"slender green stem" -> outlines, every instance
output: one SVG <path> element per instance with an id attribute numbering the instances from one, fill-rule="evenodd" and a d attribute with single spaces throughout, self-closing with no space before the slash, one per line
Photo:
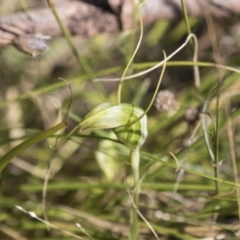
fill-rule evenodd
<path id="1" fill-rule="evenodd" d="M 160 74 L 159 78 L 158 83 L 153 96 L 146 110 L 145 109 L 145 113 L 147 113 L 149 111 L 153 104 L 156 98 L 158 91 L 160 87 L 160 85 L 162 81 L 162 80 L 165 70 L 167 62 L 165 62 L 162 68 L 161 74 Z M 163 50 L 164 57 L 166 60 L 166 55 L 164 51 Z"/>
<path id="2" fill-rule="evenodd" d="M 219 107 L 220 89 L 220 85 L 218 85 L 208 96 L 204 103 L 203 109 L 203 113 L 204 113 L 202 121 L 202 125 L 205 141 L 208 151 L 213 163 L 214 173 L 216 191 L 218 194 L 219 188 L 219 184 L 217 180 L 218 178 L 218 171 L 219 159 L 218 161 L 219 155 L 218 157 L 219 149 Z M 214 128 L 214 135 L 210 140 L 209 135 L 208 126 L 206 118 L 208 114 L 208 110 L 210 101 L 216 93 L 217 97 L 216 110 L 216 125 Z"/>
<path id="3" fill-rule="evenodd" d="M 216 92 L 217 96 L 216 97 L 216 125 L 215 136 L 214 153 L 214 177 L 217 178 L 218 178 L 219 173 L 218 175 L 219 159 L 219 107 L 220 91 L 221 85 L 220 87 L 221 82 L 217 87 Z M 219 184 L 216 180 L 215 182 L 217 195 L 219 192 Z"/>
<path id="4" fill-rule="evenodd" d="M 230 156 L 231 156 L 234 178 L 236 184 L 238 185 L 239 183 L 239 176 L 237 162 L 235 150 L 235 138 L 234 134 L 232 121 L 230 115 L 230 111 L 231 107 L 230 102 L 226 97 L 225 102 L 225 111 L 227 119 L 227 130 L 229 142 L 230 152 Z M 237 198 L 238 208 L 238 213 L 239 225 L 240 223 L 240 191 L 239 187 L 235 187 L 236 189 Z"/>
<path id="5" fill-rule="evenodd" d="M 53 0 L 47 0 L 49 6 L 52 11 L 53 14 L 69 46 L 79 65 L 83 71 L 89 79 L 94 79 L 96 75 L 95 74 L 91 69 L 86 61 L 78 52 L 75 46 L 67 29 L 64 25 L 56 10 L 54 5 Z M 97 84 L 93 83 L 96 89 L 99 89 L 98 94 L 102 94 L 103 97 L 102 91 L 103 93 L 103 88 L 101 84 Z"/>
<path id="6" fill-rule="evenodd" d="M 49 6 L 52 11 L 53 14 L 56 19 L 57 22 L 68 44 L 79 65 L 83 68 L 83 71 L 87 74 L 89 78 L 93 78 L 94 76 L 90 68 L 84 59 L 79 55 L 77 50 L 73 43 L 69 33 L 68 32 L 62 21 L 59 16 L 56 10 L 54 5 L 53 0 L 47 0 Z"/>
<path id="7" fill-rule="evenodd" d="M 121 93 L 123 82 L 124 77 L 125 77 L 128 70 L 138 50 L 140 46 L 142 40 L 143 34 L 143 25 L 142 18 L 140 17 L 140 35 L 139 40 L 134 52 L 131 57 L 122 75 L 121 79 L 119 83 L 118 90 L 118 102 L 120 105 L 121 101 Z M 139 10 L 139 17 L 140 15 L 140 10 L 142 6 L 145 3 L 141 3 L 143 4 L 140 4 L 139 8 L 138 12 Z"/>
<path id="8" fill-rule="evenodd" d="M 188 34 L 192 33 L 191 32 L 191 30 L 190 26 L 187 12 L 186 7 L 185 1 L 183 0 L 181 0 L 182 10 L 183 10 L 184 18 L 187 29 Z"/>
<path id="9" fill-rule="evenodd" d="M 140 156 L 139 154 L 139 150 L 131 150 L 131 164 L 133 172 L 134 182 L 134 187 L 136 186 L 139 180 L 139 160 Z"/>
<path id="10" fill-rule="evenodd" d="M 184 18 L 188 34 L 191 34 L 191 27 L 190 27 L 188 15 L 186 7 L 185 0 L 181 0 L 182 10 L 183 10 Z M 196 37 L 194 37 L 193 40 L 191 38 L 190 42 L 193 46 L 193 61 L 196 62 L 197 62 L 198 50 L 198 42 Z M 196 88 L 199 88 L 200 86 L 200 75 L 198 67 L 196 65 L 193 67 L 195 83 Z"/>
<path id="11" fill-rule="evenodd" d="M 134 204 L 132 204 L 130 214 L 130 229 L 129 240 L 137 240 L 138 238 L 139 225 L 138 220 L 138 215 L 134 206 L 139 207 L 138 206 L 138 203 L 139 195 L 141 188 L 141 186 L 139 180 L 139 168 L 140 156 L 138 148 L 137 150 L 131 150 L 131 162 L 133 173 L 134 180 L 133 189 L 133 198 Z"/>

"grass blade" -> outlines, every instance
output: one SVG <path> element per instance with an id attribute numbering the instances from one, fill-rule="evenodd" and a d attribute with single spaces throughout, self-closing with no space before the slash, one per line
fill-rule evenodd
<path id="1" fill-rule="evenodd" d="M 6 153 L 0 160 L 0 171 L 2 171 L 5 167 L 13 158 L 24 150 L 40 141 L 45 139 L 52 135 L 58 131 L 66 126 L 66 122 L 62 122 L 57 125 L 42 132 L 38 133 L 32 137 L 23 142 Z"/>

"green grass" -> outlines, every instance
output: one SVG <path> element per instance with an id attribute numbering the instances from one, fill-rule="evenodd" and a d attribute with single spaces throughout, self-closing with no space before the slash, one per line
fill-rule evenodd
<path id="1" fill-rule="evenodd" d="M 0 164 L 4 164 L 13 159 L 1 173 L 0 218 L 0 239 L 29 239 L 33 240 L 76 239 L 54 228 L 48 231 L 45 224 L 14 207 L 20 206 L 27 211 L 32 211 L 42 218 L 47 217 L 48 221 L 61 229 L 80 236 L 84 239 L 92 239 L 74 225 L 78 222 L 93 239 L 128 239 L 130 200 L 128 195 L 129 185 L 133 181 L 129 157 L 129 150 L 108 130 L 89 130 L 82 133 L 77 132 L 56 150 L 51 150 L 49 145 L 54 146 L 56 138 L 60 138 L 71 131 L 92 108 L 102 102 L 117 102 L 118 82 L 95 82 L 79 69 L 79 64 L 65 41 L 57 39 L 50 42 L 51 50 L 35 60 L 25 56 L 10 47 L 2 50 L 0 60 L 1 82 L 0 123 Z M 139 210 L 161 239 L 196 239 L 224 234 L 227 239 L 237 239 L 236 233 L 239 222 L 239 185 L 237 177 L 239 169 L 240 144 L 239 131 L 239 73 L 206 66 L 206 62 L 214 63 L 210 46 L 200 52 L 198 60 L 200 69 L 201 83 L 199 88 L 195 88 L 192 61 L 192 46 L 189 44 L 168 63 L 161 87 L 175 93 L 178 108 L 173 111 L 158 112 L 153 106 L 148 114 L 148 127 L 149 135 L 140 152 L 140 178 L 142 178 L 142 188 L 139 200 Z M 121 51 L 117 43 L 121 42 L 121 49 L 132 49 L 132 42 L 121 34 L 113 36 L 101 35 L 89 40 L 76 38 L 71 39 L 76 49 L 96 78 L 105 77 L 121 77 L 131 53 Z M 167 21 L 159 21 L 144 29 L 143 41 L 127 75 L 135 73 L 150 67 L 163 59 L 162 48 L 168 55 L 177 49 L 187 37 L 187 31 L 183 20 L 178 23 Z M 122 91 L 122 102 L 138 104 L 143 110 L 147 108 L 156 87 L 160 72 L 159 68 L 153 72 L 135 79 L 123 82 Z M 63 76 L 72 89 L 74 100 L 67 118 L 67 127 L 52 137 L 43 130 L 51 132 L 51 128 L 62 121 L 71 100 L 71 93 L 65 82 L 57 80 Z M 186 110 L 191 107 L 199 107 L 201 117 L 191 125 L 184 118 Z M 140 218 L 139 230 L 141 239 L 156 239 L 145 222 Z M 198 40 L 202 36 L 198 29 L 205 27 L 203 18 L 189 20 L 192 32 L 197 34 Z M 238 65 L 240 58 L 237 54 L 223 56 L 225 61 L 216 63 L 231 67 Z M 42 196 L 45 179 L 48 178 L 46 197 Z M 206 127 L 195 128 L 206 119 Z M 215 94 L 214 90 L 221 85 L 219 94 Z M 50 174 L 47 178 L 47 170 L 50 164 Z M 27 141 L 28 145 L 20 145 L 23 141 Z M 219 167 L 214 171 L 214 163 Z M 41 208 L 44 199 L 45 209 Z M 137 32 L 133 39 L 139 37 Z"/>

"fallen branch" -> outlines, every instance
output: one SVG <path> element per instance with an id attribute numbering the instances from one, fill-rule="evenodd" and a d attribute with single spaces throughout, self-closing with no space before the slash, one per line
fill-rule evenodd
<path id="1" fill-rule="evenodd" d="M 103 32 L 110 33 L 118 32 L 124 29 L 131 28 L 133 11 L 132 0 L 100 0 L 90 1 L 92 0 L 79 1 L 75 0 L 71 1 L 65 1 L 67 2 L 55 6 L 61 18 L 71 35 L 77 35 L 85 37 L 91 37 Z M 20 12 L 0 18 L 0 47 L 12 44 L 13 39 L 17 36 L 21 35 L 39 33 L 49 36 L 53 38 L 61 35 L 61 31 L 53 15 L 49 8 L 44 8 L 40 9 L 34 9 L 30 10 L 26 13 Z M 239 0 L 185 0 L 187 9 L 189 16 L 203 16 L 203 10 L 205 1 L 207 1 L 210 8 L 209 11 L 213 16 L 221 18 L 236 15 L 240 15 L 240 7 Z M 148 24 L 159 19 L 174 19 L 172 18 L 182 17 L 181 4 L 179 0 L 147 0 L 143 7 L 141 12 L 144 24 Z"/>

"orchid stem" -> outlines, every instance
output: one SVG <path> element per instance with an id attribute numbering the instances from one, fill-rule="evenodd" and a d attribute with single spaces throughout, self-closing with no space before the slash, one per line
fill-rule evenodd
<path id="1" fill-rule="evenodd" d="M 138 207 L 138 203 L 139 195 L 141 188 L 139 181 L 139 168 L 140 156 L 138 148 L 137 150 L 131 150 L 131 164 L 133 172 L 134 183 L 133 184 L 133 197 L 134 205 L 133 202 L 131 206 L 130 217 L 130 229 L 129 240 L 137 240 L 138 238 L 139 225 L 138 220 L 138 215 L 136 210 L 134 206 Z"/>

